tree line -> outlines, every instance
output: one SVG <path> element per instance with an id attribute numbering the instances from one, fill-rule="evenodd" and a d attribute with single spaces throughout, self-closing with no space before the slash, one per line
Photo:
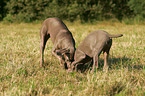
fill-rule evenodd
<path id="1" fill-rule="evenodd" d="M 1 0 L 0 3 L 0 20 L 3 20 L 11 22 L 31 22 L 37 20 L 41 20 L 45 19 L 49 17 L 59 17 L 59 18 L 71 21 L 78 20 L 78 19 L 83 22 L 97 20 L 103 20 L 115 18 L 121 21 L 122 20 L 125 18 L 138 18 L 142 21 L 145 17 L 145 0 Z"/>

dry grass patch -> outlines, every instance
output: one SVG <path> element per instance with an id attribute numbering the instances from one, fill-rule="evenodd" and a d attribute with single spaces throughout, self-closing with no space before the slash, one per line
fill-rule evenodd
<path id="1" fill-rule="evenodd" d="M 118 34 L 122 33 L 124 36 L 120 38 L 113 39 L 113 44 L 111 48 L 109 60 L 109 65 L 110 67 L 107 73 L 102 71 L 103 61 L 103 55 L 100 56 L 101 62 L 98 70 L 93 74 L 88 72 L 86 73 L 69 73 L 60 66 L 58 61 L 55 57 L 51 55 L 51 50 L 53 45 L 50 39 L 47 43 L 47 46 L 45 50 L 45 64 L 47 65 L 45 69 L 39 67 L 40 53 L 39 45 L 40 45 L 39 31 L 40 31 L 41 24 L 36 24 L 32 23 L 28 24 L 23 23 L 19 24 L 6 24 L 0 23 L 0 84 L 0 95 L 5 96 L 13 96 L 18 95 L 22 96 L 27 95 L 36 95 L 41 96 L 45 95 L 52 96 L 86 96 L 109 95 L 114 96 L 112 95 L 119 96 L 141 96 L 145 95 L 145 40 L 144 36 L 145 32 L 145 25 L 126 25 L 122 23 L 98 22 L 95 24 L 81 24 L 77 22 L 71 23 L 65 22 L 68 27 L 72 33 L 75 39 L 76 43 L 76 48 L 84 38 L 91 32 L 97 30 L 104 30 L 112 34 Z"/>

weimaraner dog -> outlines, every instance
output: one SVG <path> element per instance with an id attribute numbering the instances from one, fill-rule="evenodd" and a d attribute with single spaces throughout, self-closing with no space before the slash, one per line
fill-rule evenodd
<path id="1" fill-rule="evenodd" d="M 40 48 L 41 54 L 40 65 L 41 67 L 44 66 L 44 51 L 46 43 L 49 38 L 51 38 L 52 42 L 54 45 L 54 47 L 52 49 L 52 54 L 59 59 L 61 65 L 63 62 L 64 67 L 65 67 L 64 63 L 67 63 L 68 66 L 70 66 L 70 64 L 73 60 L 74 59 L 75 45 L 75 41 L 73 37 L 71 32 L 70 32 L 65 24 L 58 18 L 49 18 L 45 20 L 42 25 L 40 32 L 40 39 L 41 37 Z M 59 53 L 55 51 L 58 50 L 67 50 L 67 52 L 63 58 L 62 55 L 58 54 Z M 65 58 L 65 61 L 64 59 Z"/>
<path id="2" fill-rule="evenodd" d="M 102 30 L 98 30 L 98 31 L 91 32 L 78 47 L 75 52 L 74 58 L 74 62 L 72 62 L 71 67 L 69 70 L 71 71 L 75 69 L 76 71 L 77 65 L 82 64 L 88 63 L 87 62 L 92 60 L 93 66 L 92 72 L 93 71 L 95 71 L 95 67 L 96 65 L 98 69 L 98 64 L 99 56 L 103 50 L 104 56 L 104 65 L 103 69 L 104 71 L 107 67 L 108 69 L 107 60 L 109 55 L 109 51 L 111 47 L 112 43 L 112 38 L 120 37 L 124 35 L 121 34 L 111 35 L 108 33 Z"/>

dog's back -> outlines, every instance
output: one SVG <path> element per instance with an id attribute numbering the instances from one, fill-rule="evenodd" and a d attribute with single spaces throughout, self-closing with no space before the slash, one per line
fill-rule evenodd
<path id="1" fill-rule="evenodd" d="M 40 43 L 41 55 L 41 59 L 40 64 L 42 65 L 44 61 L 43 58 L 44 51 L 46 43 L 49 38 L 51 38 L 52 42 L 54 45 L 54 47 L 52 49 L 52 54 L 58 58 L 60 59 L 60 56 L 57 55 L 55 51 L 55 50 L 62 49 L 66 49 L 70 50 L 70 58 L 72 59 L 74 54 L 75 48 L 75 41 L 71 33 L 68 29 L 66 25 L 58 18 L 49 18 L 45 20 L 42 24 L 42 26 L 40 32 L 40 37 L 41 41 Z"/>
<path id="2" fill-rule="evenodd" d="M 102 47 L 108 47 L 105 45 L 110 44 L 108 45 L 112 44 L 112 39 L 110 38 L 120 37 L 124 35 L 120 34 L 112 35 L 102 30 L 96 30 L 98 31 L 91 32 L 82 42 L 81 44 L 80 42 L 80 44 L 76 50 L 76 54 L 77 54 L 77 50 L 81 50 L 83 52 L 87 55 L 91 57 L 93 57 L 93 56 L 95 53 L 95 51 L 99 50 L 101 46 Z"/>
<path id="3" fill-rule="evenodd" d="M 44 31 L 45 34 L 50 34 L 51 39 L 54 44 L 57 35 L 62 32 L 69 32 L 70 33 L 66 25 L 58 18 L 49 18 L 47 19 L 43 22 L 42 27 L 45 27 L 46 28 L 46 32 Z"/>
<path id="4" fill-rule="evenodd" d="M 77 67 L 77 65 L 82 64 L 82 63 L 85 64 L 89 61 L 92 60 L 93 66 L 92 72 L 93 71 L 95 71 L 95 67 L 96 65 L 98 69 L 98 64 L 99 56 L 103 50 L 104 56 L 104 65 L 103 70 L 107 69 L 108 68 L 107 61 L 109 55 L 109 51 L 111 47 L 112 43 L 112 38 L 120 37 L 124 35 L 120 34 L 112 35 L 102 30 L 98 30 L 98 31 L 91 32 L 83 41 L 78 47 L 75 52 L 74 60 L 76 60 L 72 63 L 71 67 L 73 71 L 74 67 L 76 71 Z"/>
<path id="5" fill-rule="evenodd" d="M 93 31 L 95 32 L 91 32 L 83 41 L 78 47 L 79 50 L 81 50 L 86 54 L 91 57 L 93 56 L 94 52 L 96 49 L 97 45 L 104 42 L 108 39 L 109 39 L 109 38 L 105 32 L 103 31 Z"/>

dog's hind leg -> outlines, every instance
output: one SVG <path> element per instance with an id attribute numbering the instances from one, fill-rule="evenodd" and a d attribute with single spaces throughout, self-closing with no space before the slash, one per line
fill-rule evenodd
<path id="1" fill-rule="evenodd" d="M 104 58 L 104 65 L 103 70 L 104 72 L 107 68 L 108 70 L 108 66 L 109 67 L 107 63 L 109 55 L 109 53 L 112 43 L 112 39 L 110 39 L 107 43 L 104 49 L 103 48 Z"/>
<path id="2" fill-rule="evenodd" d="M 98 67 L 99 57 L 101 53 L 102 52 L 105 45 L 105 40 L 106 39 L 102 40 L 102 42 L 97 44 L 96 46 L 97 46 L 95 49 L 93 59 L 93 67 L 92 71 L 94 72 L 97 66 L 98 69 Z M 96 62 L 97 62 L 97 63 L 96 64 Z"/>
<path id="3" fill-rule="evenodd" d="M 47 30 L 44 29 L 46 28 L 42 28 L 40 32 L 40 40 L 41 38 L 40 45 L 40 51 L 41 55 L 40 64 L 41 67 L 44 66 L 44 51 L 47 40 L 50 38 L 50 34 L 47 34 Z"/>

